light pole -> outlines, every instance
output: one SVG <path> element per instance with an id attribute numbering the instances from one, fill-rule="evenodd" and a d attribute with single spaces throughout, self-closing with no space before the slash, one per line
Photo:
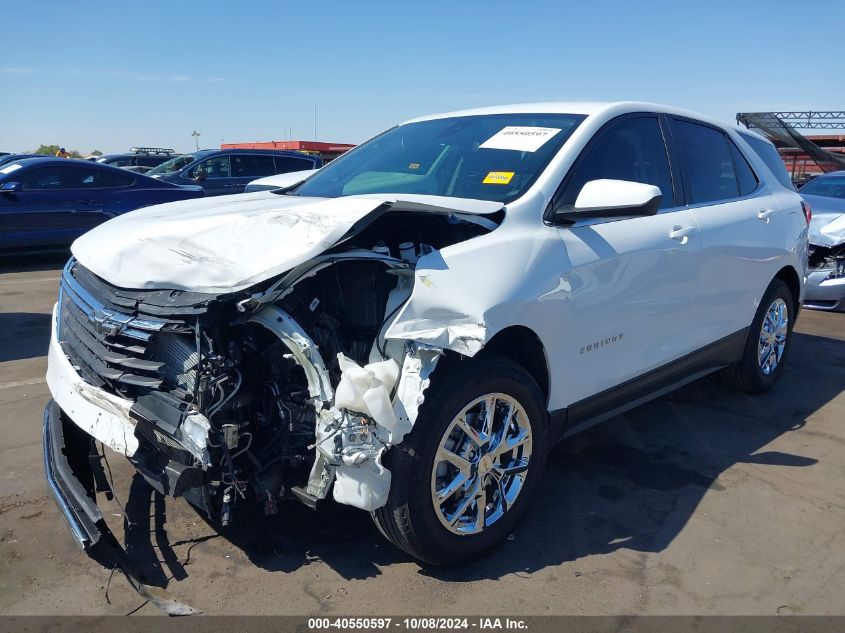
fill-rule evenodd
<path id="1" fill-rule="evenodd" d="M 198 139 L 201 135 L 201 133 L 195 130 L 194 130 L 191 135 L 195 140 L 196 149 L 198 152 L 199 148 Z"/>

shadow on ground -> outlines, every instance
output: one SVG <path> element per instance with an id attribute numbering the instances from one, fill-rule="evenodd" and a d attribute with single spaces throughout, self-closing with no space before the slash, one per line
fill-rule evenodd
<path id="1" fill-rule="evenodd" d="M 0 274 L 54 270 L 61 271 L 71 254 L 69 249 L 57 249 L 48 251 L 19 254 L 15 253 L 6 253 L 0 254 Z"/>
<path id="2" fill-rule="evenodd" d="M 845 342 L 796 332 L 786 373 L 770 393 L 755 397 L 730 391 L 713 378 L 704 379 L 573 438 L 554 448 L 545 477 L 529 515 L 510 540 L 478 562 L 456 569 L 420 568 L 420 573 L 455 582 L 494 578 L 516 572 L 529 572 L 586 556 L 607 553 L 622 547 L 642 552 L 658 552 L 667 547 L 687 523 L 705 493 L 730 494 L 718 481 L 719 475 L 737 463 L 764 464 L 782 468 L 805 468 L 817 463 L 812 454 L 791 454 L 760 450 L 779 436 L 803 427 L 809 416 L 845 390 Z M 223 531 L 221 536 L 204 536 L 197 541 L 224 539 L 242 551 L 252 564 L 272 572 L 290 572 L 318 558 L 349 580 L 378 576 L 380 566 L 411 560 L 384 540 L 364 512 L 327 502 L 316 512 L 294 502 L 280 508 L 281 516 L 266 520 L 258 511 L 240 517 L 236 525 Z M 172 548 L 187 542 L 170 543 L 166 526 L 167 510 L 185 502 L 159 498 L 137 477 L 133 484 L 127 509 L 136 526 L 126 532 L 128 551 L 149 583 L 165 586 L 170 578 L 186 579 L 186 561 L 177 559 Z"/>
<path id="3" fill-rule="evenodd" d="M 51 314 L 9 312 L 0 314 L 0 362 L 40 357 L 45 356 L 47 352 L 50 338 Z"/>

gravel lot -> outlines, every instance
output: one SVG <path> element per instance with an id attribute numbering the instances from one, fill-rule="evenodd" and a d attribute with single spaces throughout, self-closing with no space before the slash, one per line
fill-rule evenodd
<path id="1" fill-rule="evenodd" d="M 120 499 L 136 522 L 124 531 L 121 506 L 102 502 L 110 526 L 149 580 L 205 613 L 220 614 L 726 614 L 845 614 L 845 316 L 804 311 L 798 322 L 788 370 L 771 394 L 755 398 L 731 392 L 707 378 L 571 439 L 554 450 L 545 482 L 528 518 L 502 547 L 480 562 L 453 571 L 422 567 L 382 540 L 366 513 L 329 503 L 316 512 L 291 502 L 276 520 L 218 534 L 183 501 L 157 498 L 117 455 L 110 459 Z M 0 614 L 156 614 L 116 573 L 106 594 L 110 571 L 77 550 L 45 487 L 41 455 L 41 415 L 49 394 L 44 379 L 51 309 L 64 256 L 0 260 Z"/>

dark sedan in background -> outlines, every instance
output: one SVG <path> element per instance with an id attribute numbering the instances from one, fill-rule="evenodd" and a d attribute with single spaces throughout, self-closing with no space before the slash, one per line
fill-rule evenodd
<path id="1" fill-rule="evenodd" d="M 272 175 L 297 171 L 318 169 L 324 163 L 320 157 L 291 151 L 236 149 L 238 150 L 204 150 L 176 157 L 147 172 L 147 175 L 163 181 L 180 185 L 193 184 L 202 186 L 208 196 L 243 193 L 247 184 L 253 180 Z"/>
<path id="2" fill-rule="evenodd" d="M 145 173 L 177 156 L 173 149 L 145 147 L 132 147 L 129 152 L 120 154 L 108 154 L 95 159 L 97 163 L 109 165 L 122 168 L 139 173 Z"/>
<path id="3" fill-rule="evenodd" d="M 22 251 L 67 246 L 76 238 L 95 226 L 117 215 L 153 204 L 203 197 L 205 192 L 198 186 L 179 186 L 118 168 L 86 161 L 58 158 L 27 158 L 0 165 L 0 251 Z"/>

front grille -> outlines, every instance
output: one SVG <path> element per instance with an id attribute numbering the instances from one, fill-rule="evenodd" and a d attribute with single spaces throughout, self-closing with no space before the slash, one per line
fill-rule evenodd
<path id="1" fill-rule="evenodd" d="M 150 349 L 155 338 L 169 322 L 120 312 L 104 304 L 88 292 L 71 274 L 75 262 L 71 261 L 64 271 L 60 288 L 60 304 L 58 338 L 63 350 L 77 370 L 87 382 L 99 387 L 133 386 L 150 389 L 159 388 L 163 383 L 164 364 L 150 357 Z"/>

